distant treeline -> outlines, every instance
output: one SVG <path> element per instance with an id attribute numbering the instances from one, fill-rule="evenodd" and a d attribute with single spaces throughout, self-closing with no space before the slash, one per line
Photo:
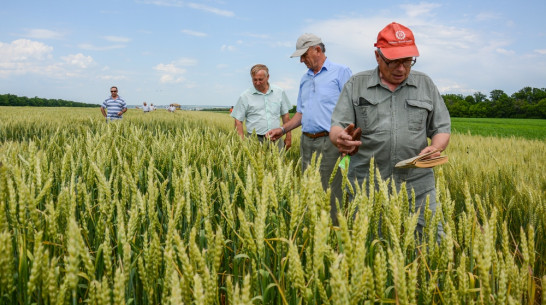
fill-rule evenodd
<path id="1" fill-rule="evenodd" d="M 526 87 L 509 96 L 503 91 L 498 89 L 491 91 L 489 97 L 479 91 L 472 95 L 464 96 L 460 94 L 446 94 L 442 96 L 452 117 L 491 118 L 533 118 L 546 119 L 546 88 L 536 88 Z M 0 106 L 29 106 L 52 107 L 99 107 L 100 105 L 53 99 L 20 97 L 10 94 L 0 95 Z M 219 107 L 206 109 L 206 111 L 226 111 L 230 108 L 223 108 Z M 295 106 L 289 112 L 295 112 L 297 106 Z"/>
<path id="2" fill-rule="evenodd" d="M 36 97 L 30 98 L 23 96 L 20 97 L 16 95 L 10 94 L 4 94 L 0 96 L 0 106 L 26 106 L 49 107 L 99 107 L 100 105 L 96 104 L 92 104 L 70 101 L 63 100 L 59 99 L 48 99 Z"/>
<path id="3" fill-rule="evenodd" d="M 495 90 L 491 91 L 489 98 L 481 92 L 477 92 L 472 95 L 466 96 L 454 94 L 447 94 L 442 96 L 452 117 L 490 118 L 535 118 L 546 119 L 546 88 L 539 89 L 537 88 L 526 87 L 510 96 L 501 90 Z"/>

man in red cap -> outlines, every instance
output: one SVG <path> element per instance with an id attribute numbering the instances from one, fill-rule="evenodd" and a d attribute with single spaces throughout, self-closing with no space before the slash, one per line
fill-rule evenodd
<path id="1" fill-rule="evenodd" d="M 436 150 L 432 157 L 438 156 L 447 147 L 450 136 L 450 120 L 449 113 L 437 88 L 428 76 L 412 69 L 419 54 L 412 31 L 403 25 L 393 22 L 378 33 L 375 54 L 378 65 L 377 69 L 361 72 L 352 76 L 343 89 L 333 113 L 330 134 L 330 139 L 342 153 L 352 155 L 348 173 L 350 181 L 357 179 L 359 184 L 369 180 L 369 168 L 372 157 L 383 179 L 391 178 L 395 182 L 397 189 L 405 182 L 410 199 L 412 188 L 416 194 L 415 211 L 421 209 L 417 229 L 420 234 L 425 226 L 424 209 L 428 195 L 429 207 L 434 214 L 436 207 L 436 196 L 434 172 L 431 168 L 395 168 L 397 162 Z M 362 136 L 354 140 L 351 130 L 358 127 L 362 129 Z M 438 223 L 438 236 L 443 236 L 443 227 Z M 426 141 L 431 138 L 431 145 Z"/>

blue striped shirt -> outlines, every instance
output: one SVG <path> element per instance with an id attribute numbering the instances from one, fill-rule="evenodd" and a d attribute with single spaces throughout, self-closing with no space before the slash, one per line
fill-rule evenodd
<path id="1" fill-rule="evenodd" d="M 103 109 L 104 107 L 107 111 L 107 118 L 110 118 L 119 119 L 123 117 L 117 114 L 122 111 L 122 110 L 126 108 L 126 102 L 119 96 L 115 99 L 114 99 L 110 96 L 103 102 L 102 107 Z"/>
<path id="2" fill-rule="evenodd" d="M 303 76 L 301 80 L 297 103 L 297 112 L 302 113 L 302 119 L 301 123 L 303 132 L 316 133 L 324 131 L 330 131 L 332 113 L 336 104 L 343 87 L 352 74 L 351 70 L 346 66 L 334 63 L 326 59 L 321 70 L 316 75 L 310 68 Z"/>

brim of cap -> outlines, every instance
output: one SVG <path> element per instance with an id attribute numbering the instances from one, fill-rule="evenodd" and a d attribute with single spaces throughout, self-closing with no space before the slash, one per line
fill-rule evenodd
<path id="1" fill-rule="evenodd" d="M 417 47 L 414 45 L 410 46 L 401 46 L 386 48 L 380 48 L 382 54 L 388 59 L 394 60 L 402 58 L 414 57 L 418 57 L 419 53 Z"/>
<path id="2" fill-rule="evenodd" d="M 295 57 L 299 57 L 303 55 L 304 54 L 306 53 L 309 48 L 306 48 L 302 49 L 298 49 L 289 57 L 291 58 Z"/>

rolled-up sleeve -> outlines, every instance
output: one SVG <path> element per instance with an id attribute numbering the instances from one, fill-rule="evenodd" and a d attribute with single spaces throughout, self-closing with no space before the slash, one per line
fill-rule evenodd
<path id="1" fill-rule="evenodd" d="M 230 116 L 242 122 L 244 122 L 246 117 L 246 112 L 247 104 L 243 97 L 244 96 L 240 96 Z"/>
<path id="2" fill-rule="evenodd" d="M 427 137 L 431 138 L 435 135 L 439 133 L 451 133 L 451 122 L 449 112 L 442 97 L 434 84 L 432 84 L 432 95 L 433 109 L 429 116 L 427 124 Z"/>

